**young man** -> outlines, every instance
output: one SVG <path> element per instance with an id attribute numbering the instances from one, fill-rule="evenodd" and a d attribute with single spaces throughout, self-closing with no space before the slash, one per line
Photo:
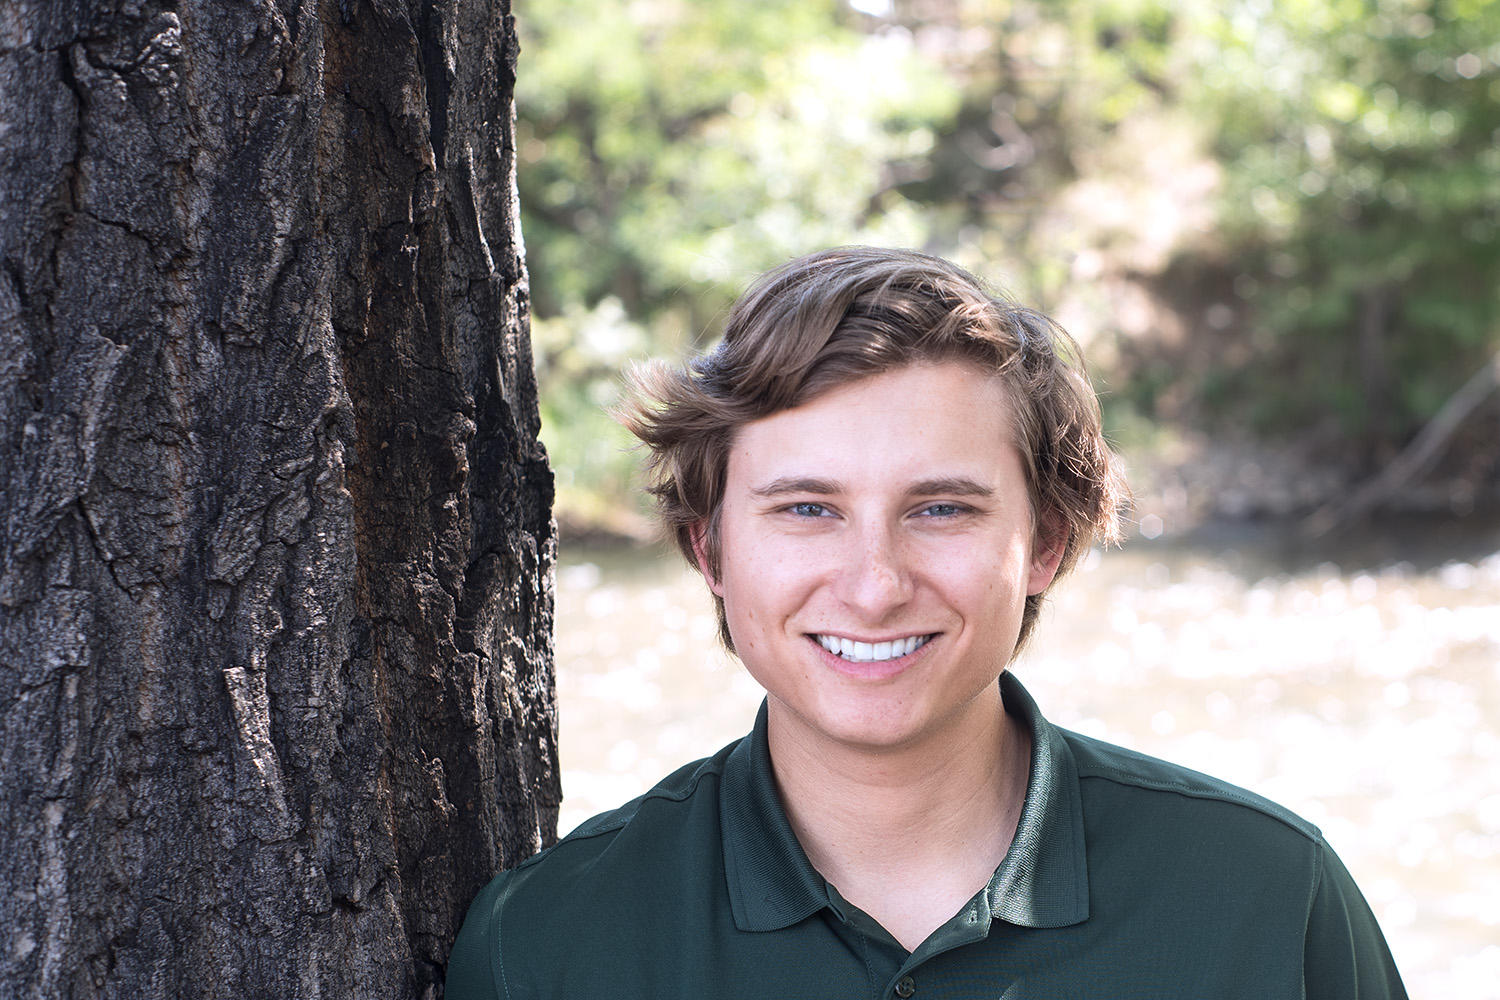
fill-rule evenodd
<path id="1" fill-rule="evenodd" d="M 989 296 L 972 276 L 935 257 L 848 247 L 811 255 L 768 274 L 731 311 L 722 345 L 684 370 L 652 369 L 640 374 L 626 423 L 651 449 L 656 495 L 684 553 L 703 572 L 718 608 L 723 639 L 768 692 L 753 732 L 499 877 L 476 899 L 451 957 L 449 998 L 712 998 L 1405 997 L 1377 923 L 1344 868 L 1313 826 L 1249 791 L 1051 726 L 1006 667 L 1033 627 L 1043 595 L 1096 538 L 1113 539 L 1125 488 L 1100 429 L 1097 405 L 1071 340 L 1042 316 Z"/>

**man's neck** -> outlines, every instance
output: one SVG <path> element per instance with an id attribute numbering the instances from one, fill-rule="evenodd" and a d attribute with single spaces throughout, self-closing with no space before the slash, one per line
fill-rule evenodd
<path id="1" fill-rule="evenodd" d="M 822 744 L 772 707 L 769 734 L 772 760 L 782 801 L 793 829 L 813 866 L 849 901 L 877 920 L 910 952 L 988 883 L 1013 839 L 1027 787 L 1032 742 L 1023 724 L 1006 715 L 996 686 L 948 730 L 916 746 L 872 750 Z"/>

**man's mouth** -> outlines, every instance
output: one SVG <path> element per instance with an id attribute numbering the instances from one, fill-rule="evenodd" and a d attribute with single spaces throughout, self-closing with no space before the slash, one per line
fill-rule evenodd
<path id="1" fill-rule="evenodd" d="M 906 637 L 902 639 L 871 643 L 855 641 L 847 638 L 829 635 L 818 634 L 813 636 L 816 642 L 829 652 L 851 662 L 878 662 L 899 658 L 910 654 L 934 638 L 932 634 Z"/>

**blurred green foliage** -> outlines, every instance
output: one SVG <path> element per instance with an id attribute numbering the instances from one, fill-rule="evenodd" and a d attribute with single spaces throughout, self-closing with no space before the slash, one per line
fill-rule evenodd
<path id="1" fill-rule="evenodd" d="M 754 274 L 811 248 L 855 241 L 921 245 L 927 238 L 922 212 L 894 189 L 904 166 L 929 154 L 937 127 L 951 118 L 959 96 L 948 77 L 901 42 L 860 31 L 858 16 L 839 3 L 780 0 L 749 4 L 727 0 L 616 2 L 561 0 L 521 11 L 525 59 L 518 81 L 519 183 L 535 313 L 534 332 L 543 397 L 544 435 L 559 473 L 559 505 L 595 517 L 601 497 L 626 497 L 636 460 L 628 452 L 631 440 L 605 415 L 625 359 L 656 355 L 676 356 L 712 333 L 713 322 Z"/>
<path id="2" fill-rule="evenodd" d="M 1240 410 L 1253 401 L 1259 423 L 1270 428 L 1333 421 L 1336 433 L 1364 442 L 1374 457 L 1411 434 L 1500 344 L 1500 27 L 1500 4 L 1494 0 L 1303 2 L 1244 7 L 1237 15 L 1208 22 L 1205 92 L 1193 103 L 1219 125 L 1212 150 L 1226 168 L 1222 199 L 1222 249 L 1244 298 L 1254 304 L 1254 359 L 1226 389 L 1224 406 Z"/>
<path id="3" fill-rule="evenodd" d="M 605 414 L 629 359 L 680 355 L 712 338 L 727 303 L 760 271 L 813 248 L 852 241 L 921 247 L 956 259 L 1036 305 L 1060 312 L 1096 358 L 1134 425 L 1166 420 L 1218 423 L 1268 435 L 1312 431 L 1377 458 L 1407 439 L 1500 341 L 1500 0 L 763 0 L 555 0 L 517 6 L 524 48 L 518 83 L 519 185 L 532 288 L 545 437 L 559 475 L 559 506 L 589 518 L 633 494 L 630 441 Z"/>

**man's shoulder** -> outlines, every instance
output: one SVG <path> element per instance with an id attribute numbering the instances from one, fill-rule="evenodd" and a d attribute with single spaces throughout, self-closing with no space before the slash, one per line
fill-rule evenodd
<path id="1" fill-rule="evenodd" d="M 683 765 L 634 800 L 584 821 L 556 843 L 498 876 L 507 897 L 532 888 L 550 897 L 570 889 L 595 891 L 608 884 L 611 870 L 630 874 L 630 881 L 664 867 L 673 869 L 687 863 L 694 854 L 721 851 L 718 836 L 719 783 L 734 743 L 715 755 Z"/>
<path id="2" fill-rule="evenodd" d="M 448 965 L 451 996 L 490 998 L 510 994 L 515 984 L 571 981 L 578 987 L 553 991 L 561 995 L 597 995 L 579 982 L 623 976 L 632 963 L 666 961 L 661 949 L 703 923 L 711 893 L 704 887 L 723 883 L 722 841 L 720 837 L 719 784 L 735 743 L 717 754 L 679 768 L 635 800 L 584 822 L 557 843 L 496 876 L 473 901 Z M 574 962 L 578 954 L 589 954 L 590 963 Z"/>
<path id="3" fill-rule="evenodd" d="M 662 818 L 661 813 L 670 812 L 702 794 L 715 795 L 728 753 L 736 744 L 731 744 L 717 754 L 684 764 L 660 780 L 649 790 L 618 807 L 596 815 L 582 822 L 554 846 L 553 850 L 566 844 L 582 846 L 584 842 L 607 838 L 637 820 L 652 822 Z M 533 863 L 548 852 L 543 852 L 525 863 Z"/>
<path id="4" fill-rule="evenodd" d="M 1321 844 L 1323 835 L 1316 826 L 1280 804 L 1232 783 L 1172 762 L 1066 730 L 1061 731 L 1072 752 L 1081 785 L 1085 788 L 1101 783 L 1123 790 L 1123 794 L 1160 795 L 1183 801 L 1191 808 L 1192 803 L 1201 803 L 1243 823 L 1283 828 L 1296 839 Z"/>

